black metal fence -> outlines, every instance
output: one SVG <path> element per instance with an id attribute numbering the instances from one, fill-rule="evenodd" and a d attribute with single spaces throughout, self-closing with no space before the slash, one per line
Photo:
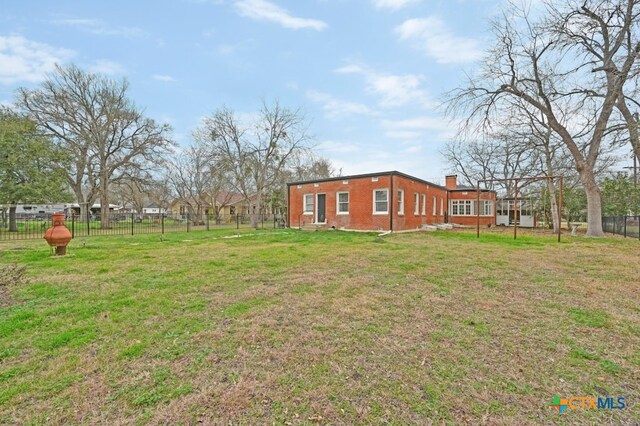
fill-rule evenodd
<path id="1" fill-rule="evenodd" d="M 640 239 L 640 216 L 610 216 L 602 218 L 603 230 L 606 232 L 613 233 L 627 237 L 636 238 Z"/>
<path id="2" fill-rule="evenodd" d="M 72 234 L 74 238 L 79 237 L 121 235 L 132 235 L 156 233 L 206 231 L 217 229 L 268 228 L 279 228 L 285 226 L 285 214 L 219 215 L 186 215 L 175 217 L 164 215 L 140 215 L 133 213 L 114 213 L 109 214 L 108 220 L 103 222 L 98 214 L 84 219 L 76 215 L 68 215 L 65 224 Z M 36 216 L 22 216 L 17 218 L 13 227 L 8 217 L 0 222 L 0 240 L 18 240 L 42 238 L 47 229 L 52 225 L 51 215 L 40 215 Z"/>

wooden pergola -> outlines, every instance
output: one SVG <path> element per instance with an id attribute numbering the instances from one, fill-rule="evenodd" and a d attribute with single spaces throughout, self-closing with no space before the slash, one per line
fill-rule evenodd
<path id="1" fill-rule="evenodd" d="M 514 220 L 513 224 L 514 230 L 514 239 L 517 239 L 518 203 L 518 183 L 521 181 L 525 181 L 530 182 L 540 180 L 552 180 L 559 179 L 560 183 L 559 195 L 557 212 L 558 220 L 558 225 L 557 234 L 558 242 L 560 242 L 561 238 L 562 209 L 563 199 L 563 176 L 554 176 L 517 177 L 513 178 L 495 179 L 484 179 L 478 180 L 477 185 L 476 225 L 477 237 L 478 239 L 480 236 L 480 196 L 481 192 L 480 185 L 482 183 L 505 182 L 515 182 L 514 187 Z"/>

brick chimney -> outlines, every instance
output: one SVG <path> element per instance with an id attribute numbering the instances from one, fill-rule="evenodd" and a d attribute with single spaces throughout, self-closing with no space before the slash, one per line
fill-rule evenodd
<path id="1" fill-rule="evenodd" d="M 449 175 L 447 176 L 446 177 L 446 188 L 450 190 L 454 190 L 457 189 L 457 175 Z"/>

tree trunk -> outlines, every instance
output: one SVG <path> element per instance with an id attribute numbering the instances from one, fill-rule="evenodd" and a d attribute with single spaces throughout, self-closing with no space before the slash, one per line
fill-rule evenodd
<path id="1" fill-rule="evenodd" d="M 561 225 L 558 221 L 558 206 L 556 198 L 556 190 L 554 182 L 550 179 L 547 179 L 547 186 L 549 191 L 550 203 L 550 209 L 551 219 L 553 226 L 554 233 L 557 233 L 558 229 Z"/>
<path id="2" fill-rule="evenodd" d="M 17 206 L 12 204 L 9 208 L 9 232 L 18 232 L 17 223 L 17 212 L 16 214 Z"/>
<path id="3" fill-rule="evenodd" d="M 109 207 L 108 184 L 106 183 L 106 179 L 101 179 L 100 203 L 101 205 L 101 215 L 100 219 L 101 223 L 101 229 L 110 229 L 110 214 Z"/>
<path id="4" fill-rule="evenodd" d="M 599 188 L 592 171 L 583 169 L 579 174 L 585 190 L 587 201 L 587 231 L 586 236 L 591 237 L 605 237 L 602 226 L 602 215 L 601 196 Z"/>
<path id="5" fill-rule="evenodd" d="M 89 216 L 88 215 L 91 206 L 94 200 L 88 199 L 84 194 L 81 187 L 78 187 L 74 185 L 70 185 L 73 191 L 80 209 L 79 217 L 79 221 L 87 221 Z"/>
<path id="6" fill-rule="evenodd" d="M 256 202 L 255 206 L 256 210 L 255 212 L 249 212 L 251 213 L 250 218 L 251 216 L 251 225 L 252 227 L 257 229 L 260 221 L 260 217 L 262 205 L 262 198 L 260 194 L 260 192 L 258 192 L 256 196 Z M 250 208 L 251 208 L 250 202 L 249 204 Z"/>

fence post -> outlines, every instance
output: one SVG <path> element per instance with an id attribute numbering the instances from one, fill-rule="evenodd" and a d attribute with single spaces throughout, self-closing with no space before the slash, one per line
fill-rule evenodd
<path id="1" fill-rule="evenodd" d="M 190 232 L 190 213 L 187 213 L 187 232 Z"/>
<path id="2" fill-rule="evenodd" d="M 626 239 L 627 235 L 627 216 L 625 215 L 623 219 L 624 221 L 624 236 Z"/>
<path id="3" fill-rule="evenodd" d="M 239 228 L 239 214 L 240 213 L 236 214 L 236 226 L 238 230 Z"/>
<path id="4" fill-rule="evenodd" d="M 262 229 L 264 229 L 264 219 L 265 215 L 263 212 L 262 217 Z"/>
<path id="5" fill-rule="evenodd" d="M 91 235 L 90 234 L 90 209 L 88 205 L 87 206 L 87 236 Z"/>
<path id="6" fill-rule="evenodd" d="M 208 231 L 210 230 L 209 223 L 209 214 L 205 214 L 206 220 L 206 230 Z"/>
<path id="7" fill-rule="evenodd" d="M 134 233 L 134 213 L 131 213 L 131 234 L 133 237 Z"/>
<path id="8" fill-rule="evenodd" d="M 71 232 L 72 236 L 72 240 L 75 236 L 75 215 L 72 211 L 71 217 L 72 223 L 72 228 Z"/>
<path id="9" fill-rule="evenodd" d="M 163 214 L 165 213 L 161 214 L 161 233 L 164 234 L 164 224 L 165 226 L 164 221 L 165 215 Z"/>

